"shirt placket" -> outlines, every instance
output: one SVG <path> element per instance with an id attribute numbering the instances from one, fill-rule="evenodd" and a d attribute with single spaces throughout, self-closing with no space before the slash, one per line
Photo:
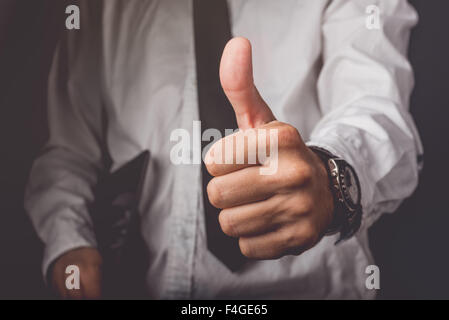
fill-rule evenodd
<path id="1" fill-rule="evenodd" d="M 167 268 L 168 268 L 166 283 L 166 293 L 164 298 L 171 299 L 186 299 L 190 298 L 192 291 L 193 268 L 197 228 L 197 220 L 200 212 L 201 178 L 201 164 L 191 164 L 175 166 L 176 174 L 173 200 L 172 233 L 170 239 L 170 243 Z M 183 105 L 181 115 L 180 113 L 182 127 L 188 129 L 193 138 L 193 121 L 199 118 L 198 109 L 197 88 L 196 79 L 195 58 L 192 38 L 192 45 L 189 51 L 187 68 L 187 75 L 183 95 Z M 194 144 L 190 143 L 190 159 L 193 159 L 193 152 L 198 151 L 192 149 Z"/>

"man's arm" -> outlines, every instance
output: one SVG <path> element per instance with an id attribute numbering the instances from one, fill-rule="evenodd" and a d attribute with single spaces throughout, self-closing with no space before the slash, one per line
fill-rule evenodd
<path id="1" fill-rule="evenodd" d="M 86 56 L 87 52 L 81 44 L 80 39 L 84 41 L 90 30 L 87 28 L 86 32 L 72 33 L 60 44 L 54 59 L 49 78 L 48 105 L 49 140 L 45 147 L 33 166 L 26 191 L 25 204 L 28 213 L 39 236 L 45 244 L 43 267 L 43 274 L 62 296 L 73 297 L 87 296 L 92 297 L 98 296 L 99 284 L 98 268 L 101 261 L 98 254 L 91 249 L 73 250 L 83 248 L 95 248 L 96 242 L 87 206 L 93 201 L 93 187 L 97 181 L 98 174 L 103 170 L 101 144 L 102 137 L 101 116 L 101 102 L 97 96 L 99 92 L 93 86 L 98 82 L 95 77 L 99 72 L 90 72 L 88 77 L 84 77 L 86 70 L 97 70 L 98 65 L 92 55 Z M 65 269 L 67 264 L 76 264 L 80 268 L 82 291 L 78 292 L 64 292 Z M 52 264 L 51 273 L 47 272 Z M 89 90 L 85 90 L 85 86 L 90 86 Z M 85 296 L 83 290 L 87 290 Z"/>
<path id="2" fill-rule="evenodd" d="M 383 212 L 393 212 L 405 198 L 411 195 L 418 183 L 418 156 L 422 154 L 422 147 L 416 128 L 409 112 L 409 99 L 414 84 L 412 70 L 407 58 L 407 52 L 411 28 L 416 24 L 417 17 L 416 13 L 406 0 L 386 0 L 376 2 L 380 15 L 379 29 L 367 29 L 367 18 L 376 11 L 366 11 L 373 1 L 354 1 L 336 0 L 331 2 L 323 18 L 323 67 L 318 83 L 319 100 L 324 116 L 313 131 L 309 144 L 322 147 L 341 157 L 353 165 L 360 179 L 364 214 L 362 226 L 369 227 Z"/>
<path id="3" fill-rule="evenodd" d="M 405 56 L 410 28 L 416 23 L 416 15 L 405 0 L 379 1 L 383 26 L 378 30 L 367 30 L 365 11 L 368 1 L 331 1 L 325 13 L 323 26 L 324 42 L 323 67 L 318 84 L 319 99 L 324 116 L 312 134 L 308 146 L 319 146 L 342 158 L 352 165 L 360 178 L 362 193 L 362 205 L 365 212 L 363 226 L 369 226 L 381 212 L 393 211 L 405 197 L 409 196 L 417 185 L 418 171 L 418 155 L 421 151 L 419 138 L 408 110 L 409 97 L 413 83 L 412 71 Z M 239 239 L 240 249 L 246 257 L 258 259 L 274 259 L 290 254 L 300 254 L 316 245 L 331 226 L 335 215 L 328 174 L 321 159 L 304 143 L 299 132 L 289 124 L 276 121 L 269 107 L 261 97 L 253 81 L 251 45 L 247 39 L 237 38 L 229 42 L 224 51 L 220 69 L 222 87 L 234 109 L 239 127 L 242 131 L 224 138 L 211 147 L 205 159 L 208 170 L 215 178 L 210 181 L 207 192 L 211 203 L 221 210 L 219 219 L 223 232 Z M 263 139 L 251 139 L 240 147 L 225 148 L 242 142 L 251 130 Z M 238 163 L 237 159 L 248 160 L 251 152 L 263 157 L 256 163 Z M 277 134 L 275 141 L 266 138 L 273 129 Z M 266 149 L 274 152 L 276 156 L 265 157 Z M 259 170 L 272 168 L 271 174 L 265 175 Z M 223 162 L 223 150 L 232 163 Z M 270 141 L 267 149 L 264 140 Z"/>

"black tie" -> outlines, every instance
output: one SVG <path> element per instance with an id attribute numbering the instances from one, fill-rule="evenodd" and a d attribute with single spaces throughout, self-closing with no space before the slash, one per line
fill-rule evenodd
<path id="1" fill-rule="evenodd" d="M 224 138 L 225 129 L 237 129 L 237 124 L 234 112 L 221 87 L 219 79 L 219 66 L 222 53 L 227 41 L 231 39 L 231 35 L 229 14 L 226 0 L 194 0 L 194 18 L 197 73 L 199 112 L 202 123 L 202 130 L 213 128 L 218 129 Z M 225 235 L 219 226 L 218 217 L 220 210 L 212 206 L 208 199 L 206 189 L 207 185 L 212 178 L 207 171 L 203 161 L 202 166 L 203 193 L 208 246 L 209 250 L 231 270 L 235 271 L 245 263 L 246 259 L 241 253 L 238 244 L 238 240 Z M 202 142 L 203 149 L 209 142 Z"/>

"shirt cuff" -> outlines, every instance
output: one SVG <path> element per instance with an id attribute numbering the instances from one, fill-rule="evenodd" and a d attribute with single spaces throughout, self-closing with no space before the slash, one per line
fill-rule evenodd
<path id="1" fill-rule="evenodd" d="M 325 137 L 321 136 L 317 139 L 313 139 L 305 144 L 309 147 L 312 146 L 323 148 L 336 156 L 343 159 L 354 168 L 360 183 L 361 193 L 361 203 L 363 212 L 361 230 L 367 228 L 373 224 L 382 213 L 378 211 L 377 213 L 371 200 L 374 190 L 374 186 L 370 179 L 367 175 L 367 171 L 365 169 L 365 159 L 364 161 L 362 146 L 355 141 L 349 142 L 344 140 L 337 135 L 327 134 Z"/>
<path id="2" fill-rule="evenodd" d="M 91 227 L 87 225 L 81 225 L 78 220 L 56 218 L 52 225 L 51 231 L 49 237 L 47 238 L 42 265 L 42 270 L 45 283 L 47 284 L 49 268 L 55 260 L 68 251 L 83 247 L 91 247 L 96 248 L 97 244 L 94 233 Z"/>

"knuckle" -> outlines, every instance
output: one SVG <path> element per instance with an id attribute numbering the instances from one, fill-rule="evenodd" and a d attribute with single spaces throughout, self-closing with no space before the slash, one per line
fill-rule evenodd
<path id="1" fill-rule="evenodd" d="M 223 200 L 221 189 L 218 182 L 217 183 L 217 179 L 212 179 L 207 186 L 207 192 L 209 200 L 212 205 L 217 208 L 220 208 Z"/>
<path id="2" fill-rule="evenodd" d="M 294 228 L 288 228 L 283 231 L 282 240 L 280 244 L 280 247 L 283 252 L 287 252 L 292 248 L 296 247 L 298 244 L 298 233 L 296 229 Z"/>
<path id="3" fill-rule="evenodd" d="M 305 247 L 310 247 L 318 241 L 319 233 L 315 225 L 310 221 L 303 222 L 303 226 L 301 232 L 301 236 L 302 242 Z"/>
<path id="4" fill-rule="evenodd" d="M 211 162 L 205 163 L 206 168 L 210 175 L 213 176 L 217 176 L 219 172 L 219 165 L 213 161 Z"/>
<path id="5" fill-rule="evenodd" d="M 279 136 L 279 141 L 280 145 L 287 146 L 294 146 L 298 144 L 301 140 L 301 137 L 298 130 L 294 127 L 290 125 L 286 124 L 282 124 L 280 127 L 278 132 Z"/>
<path id="6" fill-rule="evenodd" d="M 237 236 L 236 227 L 234 223 L 232 214 L 228 214 L 230 213 L 224 209 L 219 215 L 219 221 L 222 231 L 227 235 L 233 237 Z"/>
<path id="7" fill-rule="evenodd" d="M 308 228 L 303 227 L 299 230 L 296 228 L 290 228 L 289 230 L 284 232 L 283 241 L 281 245 L 281 249 L 284 255 L 293 255 L 297 256 L 301 254 L 306 250 L 312 247 L 315 242 L 315 236 L 313 230 Z"/>
<path id="8" fill-rule="evenodd" d="M 301 183 L 304 184 L 310 182 L 312 179 L 314 174 L 312 166 L 311 166 L 308 164 L 304 163 L 304 164 L 297 166 L 296 171 L 296 176 Z"/>
<path id="9" fill-rule="evenodd" d="M 240 238 L 239 241 L 239 245 L 241 253 L 246 257 L 252 259 L 250 258 L 254 258 L 254 253 L 252 248 L 246 240 L 242 238 Z"/>
<path id="10" fill-rule="evenodd" d="M 85 265 L 80 267 L 80 276 L 89 282 L 97 277 L 99 272 L 98 267 L 91 265 Z"/>

